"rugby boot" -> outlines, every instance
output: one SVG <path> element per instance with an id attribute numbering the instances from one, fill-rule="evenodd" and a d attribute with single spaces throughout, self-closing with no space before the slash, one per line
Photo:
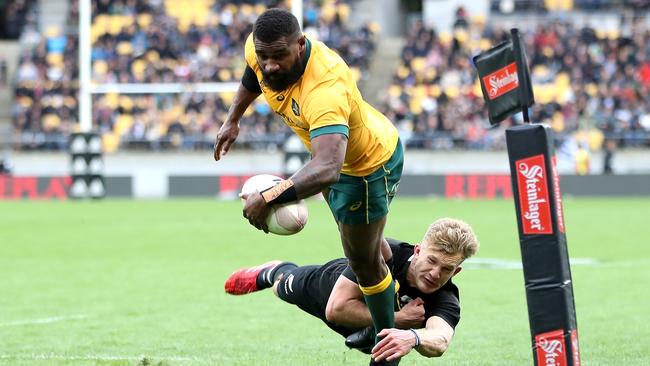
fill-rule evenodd
<path id="1" fill-rule="evenodd" d="M 261 290 L 269 287 L 262 287 L 258 286 L 258 276 L 262 271 L 270 269 L 265 273 L 270 274 L 272 269 L 283 262 L 279 260 L 274 260 L 260 265 L 248 268 L 243 268 L 236 271 L 231 274 L 226 281 L 224 287 L 226 292 L 232 295 L 242 295 Z"/>
<path id="2" fill-rule="evenodd" d="M 367 354 L 370 354 L 375 342 L 375 336 L 374 327 L 370 326 L 360 330 L 348 336 L 345 341 L 345 345 L 350 348 L 355 349 Z"/>
<path id="3" fill-rule="evenodd" d="M 374 361 L 371 357 L 371 360 L 369 364 L 369 366 L 398 366 L 400 361 L 400 359 L 395 360 L 391 361 L 387 361 L 385 360 L 378 362 Z"/>

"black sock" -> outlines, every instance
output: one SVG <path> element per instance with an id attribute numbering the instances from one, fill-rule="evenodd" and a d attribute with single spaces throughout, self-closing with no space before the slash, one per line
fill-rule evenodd
<path id="1" fill-rule="evenodd" d="M 296 264 L 289 262 L 283 262 L 273 267 L 267 268 L 261 271 L 258 275 L 256 280 L 257 288 L 262 289 L 272 287 L 276 279 L 281 275 L 294 269 L 298 267 Z"/>

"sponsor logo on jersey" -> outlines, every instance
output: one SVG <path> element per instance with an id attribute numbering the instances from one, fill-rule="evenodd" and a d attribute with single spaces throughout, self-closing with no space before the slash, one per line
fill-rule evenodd
<path id="1" fill-rule="evenodd" d="M 492 100 L 506 93 L 515 89 L 519 86 L 516 64 L 514 62 L 494 72 L 487 75 L 482 78 L 483 83 L 488 92 L 488 98 Z"/>
<path id="2" fill-rule="evenodd" d="M 517 160 L 515 164 L 519 194 L 520 212 L 524 234 L 549 234 L 553 233 L 551 218 L 549 198 L 546 176 L 545 162 L 544 155 L 540 154 L 528 158 Z"/>
<path id="3" fill-rule="evenodd" d="M 285 99 L 284 95 L 281 95 L 281 94 L 277 96 L 276 99 L 278 101 L 283 101 Z"/>
<path id="4" fill-rule="evenodd" d="M 300 109 L 297 102 L 292 97 L 292 112 L 293 112 L 295 116 L 300 116 Z"/>
<path id="5" fill-rule="evenodd" d="M 396 194 L 399 187 L 400 182 L 396 182 L 389 191 L 388 194 L 389 197 L 394 197 Z"/>
<path id="6" fill-rule="evenodd" d="M 556 330 L 536 335 L 535 338 L 535 345 L 538 364 L 540 366 L 567 366 L 567 358 L 564 337 L 564 331 L 561 329 Z"/>
<path id="7" fill-rule="evenodd" d="M 362 205 L 362 201 L 357 201 L 349 207 L 349 211 L 354 211 L 358 210 L 361 206 Z"/>

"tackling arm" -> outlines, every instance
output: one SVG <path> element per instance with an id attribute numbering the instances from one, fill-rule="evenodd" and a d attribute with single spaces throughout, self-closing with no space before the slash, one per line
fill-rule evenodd
<path id="1" fill-rule="evenodd" d="M 415 330 L 420 340 L 420 345 L 414 349 L 425 357 L 439 357 L 446 351 L 451 341 L 454 334 L 454 330 L 443 318 L 436 316 L 432 316 L 427 320 L 425 328 Z"/>
<path id="2" fill-rule="evenodd" d="M 327 320 L 333 323 L 351 327 L 359 328 L 373 325 L 371 315 L 363 299 L 363 295 L 356 283 L 341 275 L 338 279 L 330 295 L 326 308 L 326 316 Z M 424 321 L 424 312 L 423 302 L 419 297 L 406 305 L 399 311 L 395 313 L 395 325 L 400 328 L 421 327 Z"/>
<path id="3" fill-rule="evenodd" d="M 454 332 L 453 328 L 443 319 L 437 316 L 433 316 L 427 320 L 425 328 L 419 329 L 400 330 L 395 328 L 382 330 L 377 336 L 384 338 L 372 349 L 372 356 L 374 360 L 378 362 L 385 359 L 391 361 L 404 356 L 414 349 L 422 355 L 426 357 L 439 357 L 446 351 L 452 339 Z"/>

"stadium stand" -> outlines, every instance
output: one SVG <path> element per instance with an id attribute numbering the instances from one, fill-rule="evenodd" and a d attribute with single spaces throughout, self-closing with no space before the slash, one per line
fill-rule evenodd
<path id="1" fill-rule="evenodd" d="M 550 21 L 543 27 L 524 29 L 537 102 L 532 111 L 533 121 L 549 123 L 559 135 L 558 144 L 587 144 L 592 149 L 600 149 L 606 139 L 616 140 L 621 147 L 650 145 L 650 52 L 646 41 L 650 35 L 645 18 L 629 18 L 620 30 L 602 30 L 573 25 L 570 20 Z M 199 82 L 236 81 L 241 77 L 243 44 L 256 16 L 269 6 L 287 6 L 281 1 L 148 0 L 99 0 L 93 2 L 92 39 L 92 80 L 97 83 Z M 507 30 L 489 25 L 483 17 L 471 17 L 462 7 L 456 14 L 453 32 L 437 32 L 416 21 L 408 32 L 401 59 L 380 109 L 394 121 L 408 147 L 424 149 L 499 149 L 504 147 L 504 123 L 498 128 L 489 128 L 479 87 L 471 60 L 472 56 L 506 39 Z M 65 29 L 51 27 L 22 54 L 16 78 L 15 105 L 12 112 L 17 149 L 66 149 L 68 134 L 78 128 L 76 95 L 78 86 L 77 41 L 78 0 L 71 0 Z M 93 124 L 102 134 L 107 152 L 122 148 L 143 149 L 210 149 L 233 95 L 229 93 L 213 94 L 181 94 L 131 95 L 104 94 L 93 97 Z M 375 47 L 376 28 L 369 24 L 353 31 L 348 25 L 351 5 L 349 1 L 304 1 L 304 29 L 337 50 L 357 72 L 360 79 L 367 77 L 368 64 Z M 264 102 L 259 101 L 246 113 L 238 145 L 253 148 L 278 148 L 284 141 L 289 131 Z M 558 11 L 561 6 L 584 7 L 594 2 L 517 1 L 513 11 Z M 629 1 L 619 5 L 632 9 L 644 9 L 649 1 Z M 504 11 L 503 2 L 493 2 L 492 6 Z"/>
<path id="2" fill-rule="evenodd" d="M 647 43 L 649 34 L 645 18 L 634 18 L 625 26 L 625 33 L 618 31 L 603 32 L 588 27 L 576 28 L 570 22 L 556 21 L 525 31 L 525 37 L 537 103 L 532 110 L 532 121 L 549 123 L 558 135 L 558 144 L 585 142 L 592 149 L 600 149 L 605 139 L 614 139 L 623 147 L 637 147 L 650 145 L 650 100 L 647 96 L 650 72 L 650 62 Z M 417 21 L 411 30 L 402 53 L 402 64 L 396 71 L 382 110 L 397 123 L 408 146 L 415 148 L 441 149 L 448 148 L 488 149 L 503 148 L 505 143 L 503 129 L 509 125 L 508 120 L 498 128 L 488 128 L 481 92 L 471 62 L 471 56 L 508 38 L 507 30 L 486 25 L 481 18 L 474 21 L 458 19 L 453 33 L 438 33 Z"/>
<path id="3" fill-rule="evenodd" d="M 92 39 L 92 80 L 97 83 L 131 83 L 176 82 L 189 83 L 238 81 L 243 71 L 243 45 L 256 17 L 269 6 L 287 6 L 277 1 L 242 1 L 222 2 L 211 0 L 166 0 L 162 2 L 139 0 L 102 0 L 93 2 Z M 114 150 L 119 146 L 137 148 L 211 148 L 218 129 L 217 121 L 222 121 L 232 97 L 232 92 L 217 95 L 195 94 L 144 95 L 101 95 L 94 98 L 94 124 L 103 135 L 107 150 Z M 75 94 L 77 90 L 77 41 L 74 33 L 78 16 L 78 0 L 70 2 L 68 34 L 50 28 L 36 46 L 23 54 L 17 79 L 16 104 L 13 116 L 15 130 L 22 149 L 63 149 L 66 145 L 66 136 L 77 126 Z M 307 1 L 305 5 L 305 30 L 338 51 L 361 77 L 367 67 L 367 61 L 374 48 L 374 33 L 368 25 L 352 32 L 347 25 L 351 4 L 343 1 Z M 252 147 L 276 146 L 284 141 L 288 130 L 279 120 L 272 118 L 269 107 L 259 100 L 248 113 L 241 134 L 241 140 Z"/>

